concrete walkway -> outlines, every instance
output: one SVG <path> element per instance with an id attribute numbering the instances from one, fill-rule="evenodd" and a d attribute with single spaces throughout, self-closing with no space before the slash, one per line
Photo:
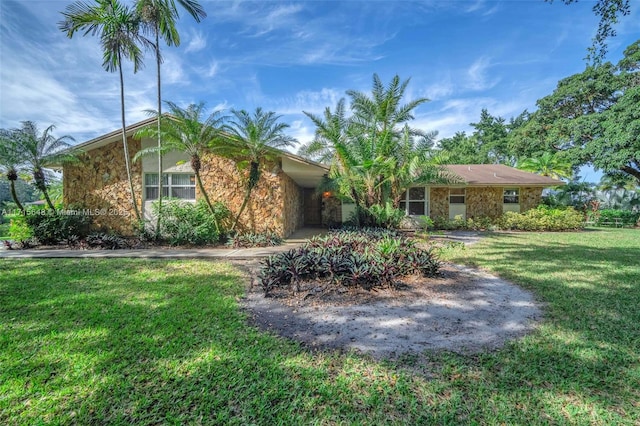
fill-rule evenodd
<path id="1" fill-rule="evenodd" d="M 233 260 L 243 260 L 264 258 L 277 253 L 287 251 L 300 245 L 307 239 L 315 235 L 326 233 L 326 229 L 312 228 L 303 228 L 297 231 L 280 246 L 270 247 L 236 249 L 226 248 L 208 248 L 186 249 L 160 248 L 105 250 L 98 249 L 92 250 L 68 249 L 42 249 L 8 250 L 0 247 L 0 258 L 166 258 L 170 259 L 211 258 L 217 258 Z M 481 234 L 474 232 L 452 231 L 446 233 L 443 237 L 453 241 L 463 242 L 467 244 L 473 244 L 481 238 Z"/>
<path id="2" fill-rule="evenodd" d="M 310 237 L 326 233 L 327 229 L 319 228 L 301 228 L 286 239 L 284 245 L 272 247 L 233 249 L 229 248 L 204 248 L 184 249 L 160 248 L 108 250 L 52 249 L 7 250 L 0 246 L 0 258 L 165 258 L 178 259 L 183 258 L 187 259 L 194 258 L 219 258 L 233 260 L 242 260 L 262 258 L 297 247 Z"/>

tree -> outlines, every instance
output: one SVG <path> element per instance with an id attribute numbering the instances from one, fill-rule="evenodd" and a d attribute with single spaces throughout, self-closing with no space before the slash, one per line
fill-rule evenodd
<path id="1" fill-rule="evenodd" d="M 526 158 L 519 162 L 516 167 L 521 170 L 522 170 L 549 177 L 556 179 L 560 179 L 564 178 L 568 179 L 572 177 L 573 173 L 571 163 L 560 158 L 558 154 L 550 152 L 546 152 L 539 157 L 531 158 Z"/>
<path id="2" fill-rule="evenodd" d="M 409 80 L 402 81 L 395 75 L 387 86 L 383 84 L 378 75 L 374 74 L 371 94 L 350 90 L 346 92 L 349 97 L 352 115 L 347 118 L 344 98 L 339 101 L 333 112 L 327 107 L 322 117 L 305 112 L 316 126 L 315 139 L 301 148 L 299 154 L 317 160 L 330 163 L 330 177 L 340 196 L 353 201 L 359 214 L 374 205 L 385 206 L 389 203 L 398 208 L 401 194 L 411 185 L 443 180 L 443 170 L 431 153 L 436 132 L 427 133 L 411 127 L 409 123 L 414 117 L 415 108 L 429 100 L 421 98 L 403 104 L 403 99 Z M 356 217 L 360 221 L 365 217 Z"/>
<path id="3" fill-rule="evenodd" d="M 279 156 L 278 152 L 273 150 L 292 146 L 295 140 L 283 133 L 290 125 L 278 121 L 282 118 L 274 112 L 266 112 L 258 107 L 252 115 L 244 110 L 232 110 L 232 117 L 230 123 L 223 128 L 229 133 L 228 140 L 229 144 L 224 148 L 219 150 L 221 154 L 234 158 L 241 168 L 249 166 L 249 173 L 246 183 L 244 200 L 230 230 L 235 229 L 254 189 L 257 185 L 261 176 L 261 166 L 264 162 L 273 161 Z"/>
<path id="4" fill-rule="evenodd" d="M 219 111 L 215 111 L 203 120 L 205 109 L 205 103 L 191 104 L 185 109 L 172 102 L 166 101 L 170 115 L 160 116 L 158 111 L 149 111 L 149 114 L 155 116 L 160 122 L 160 128 L 152 126 L 145 127 L 136 133 L 136 137 L 162 137 L 163 143 L 160 147 L 156 146 L 140 150 L 133 159 L 137 160 L 143 156 L 150 155 L 161 155 L 167 152 L 174 151 L 185 152 L 190 158 L 190 164 L 194 172 L 198 188 L 211 212 L 215 216 L 215 210 L 201 179 L 201 171 L 202 167 L 201 160 L 202 155 L 222 140 L 221 129 L 227 118 Z M 159 174 L 160 181 L 163 174 Z M 218 232 L 220 228 L 216 222 Z"/>
<path id="5" fill-rule="evenodd" d="M 9 183 L 11 197 L 18 208 L 24 215 L 25 210 L 19 199 L 16 190 L 16 181 L 18 180 L 20 167 L 23 161 L 22 156 L 18 149 L 18 146 L 16 142 L 15 131 L 4 129 L 0 129 L 0 170 L 6 177 Z"/>
<path id="6" fill-rule="evenodd" d="M 630 4 L 629 0 L 597 0 L 592 9 L 596 16 L 600 18 L 597 31 L 593 39 L 593 44 L 588 50 L 589 54 L 587 58 L 592 60 L 596 63 L 600 62 L 605 56 L 607 52 L 607 40 L 616 35 L 615 26 L 618 22 L 619 16 L 625 16 L 630 14 Z M 579 0 L 560 0 L 567 5 L 577 2 Z M 552 4 L 553 0 L 544 0 Z"/>
<path id="7" fill-rule="evenodd" d="M 146 28 L 150 31 L 154 41 L 154 49 L 156 61 L 157 93 L 157 113 L 158 117 L 162 116 L 161 75 L 161 68 L 162 58 L 160 48 L 160 39 L 164 40 L 167 46 L 180 46 L 180 38 L 176 26 L 176 21 L 179 16 L 175 0 L 136 0 L 136 9 Z M 204 10 L 195 0 L 177 0 L 178 4 L 198 22 L 207 15 Z M 157 120 L 158 173 L 161 177 L 163 168 L 162 163 L 161 137 L 160 120 Z M 158 220 L 156 228 L 158 233 L 160 228 L 159 223 L 161 217 L 162 207 L 163 185 L 162 179 L 158 179 Z"/>
<path id="8" fill-rule="evenodd" d="M 571 162 L 574 167 L 586 164 L 591 164 L 607 173 L 622 172 L 640 181 L 640 39 L 625 50 L 624 57 L 617 65 L 606 63 L 587 67 L 584 72 L 571 76 L 560 81 L 553 94 L 537 101 L 538 109 L 520 131 L 521 140 L 514 142 L 513 149 L 533 156 L 545 151 L 562 151 L 564 158 Z"/>
<path id="9" fill-rule="evenodd" d="M 77 1 L 67 7 L 66 11 L 62 13 L 65 19 L 59 23 L 59 28 L 71 39 L 77 31 L 84 31 L 84 35 L 99 36 L 103 52 L 103 68 L 109 72 L 118 71 L 120 84 L 120 97 L 123 150 L 132 206 L 137 220 L 141 221 L 141 216 L 134 190 L 126 131 L 124 91 L 124 80 L 122 66 L 124 58 L 132 61 L 135 73 L 142 67 L 143 63 L 141 46 L 148 47 L 152 45 L 147 39 L 140 35 L 140 17 L 132 10 L 115 0 L 96 0 L 94 4 Z"/>
<path id="10" fill-rule="evenodd" d="M 55 207 L 49 196 L 48 189 L 48 183 L 45 169 L 52 164 L 61 164 L 74 161 L 78 158 L 75 151 L 69 149 L 74 139 L 67 135 L 59 137 L 53 136 L 52 132 L 56 126 L 51 125 L 41 132 L 38 129 L 36 123 L 29 121 L 23 121 L 21 129 L 13 129 L 15 148 L 21 157 L 32 176 L 34 185 L 42 194 L 49 208 L 55 211 Z"/>

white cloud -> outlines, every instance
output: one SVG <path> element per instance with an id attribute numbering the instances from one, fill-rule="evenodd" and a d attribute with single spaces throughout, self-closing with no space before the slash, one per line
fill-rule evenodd
<path id="1" fill-rule="evenodd" d="M 207 41 L 205 36 L 201 32 L 193 31 L 191 37 L 187 46 L 184 53 L 197 52 L 203 50 L 207 45 Z"/>
<path id="2" fill-rule="evenodd" d="M 499 78 L 489 79 L 487 75 L 487 70 L 492 66 L 490 58 L 483 56 L 475 61 L 466 71 L 466 85 L 469 89 L 478 91 L 490 89 L 496 85 L 500 80 Z"/>
<path id="3" fill-rule="evenodd" d="M 320 114 L 327 106 L 333 110 L 340 98 L 345 97 L 344 92 L 330 88 L 324 88 L 319 91 L 300 91 L 293 96 L 273 101 L 273 107 L 281 114 L 300 114 L 304 111 L 315 114 Z"/>

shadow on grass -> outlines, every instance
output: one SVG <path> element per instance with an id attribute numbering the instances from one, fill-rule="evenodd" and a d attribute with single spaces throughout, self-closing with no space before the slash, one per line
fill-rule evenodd
<path id="1" fill-rule="evenodd" d="M 429 380 L 361 356 L 306 351 L 301 346 L 249 328 L 235 301 L 243 289 L 236 271 L 227 266 L 200 261 L 64 260 L 0 261 L 0 365 L 0 388 L 4 396 L 0 403 L 0 423 L 27 424 L 42 422 L 91 424 L 112 423 L 128 424 L 189 423 L 232 424 L 373 423 L 451 424 L 496 422 L 538 424 L 572 421 L 619 423 L 633 413 L 634 390 L 633 348 L 623 343 L 598 348 L 582 336 L 564 336 L 559 332 L 529 337 L 501 351 L 467 358 L 446 353 L 427 355 L 436 361 Z M 559 321 L 569 330 L 572 320 Z"/>

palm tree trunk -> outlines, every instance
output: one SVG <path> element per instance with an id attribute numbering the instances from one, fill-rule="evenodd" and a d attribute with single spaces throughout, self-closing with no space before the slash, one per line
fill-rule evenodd
<path id="1" fill-rule="evenodd" d="M 55 213 L 56 211 L 55 207 L 52 202 L 48 194 L 48 192 L 45 187 L 44 189 L 41 189 L 42 192 L 46 202 L 49 208 Z"/>
<path id="2" fill-rule="evenodd" d="M 247 188 L 243 202 L 231 228 L 231 231 L 234 231 L 239 221 L 241 216 L 247 205 L 253 188 L 251 187 L 247 187 Z"/>
<path id="3" fill-rule="evenodd" d="M 212 204 L 206 192 L 200 176 L 199 170 L 194 170 L 198 187 L 210 211 L 214 218 L 214 224 L 218 233 L 220 233 L 220 230 L 217 218 L 215 216 L 215 212 Z"/>
<path id="4" fill-rule="evenodd" d="M 33 177 L 34 179 L 35 185 L 42 193 L 49 208 L 55 213 L 56 211 L 55 207 L 50 199 L 46 185 L 44 174 L 43 170 L 40 168 L 36 168 L 33 173 Z"/>
<path id="5" fill-rule="evenodd" d="M 233 231 L 237 225 L 243 212 L 247 205 L 252 191 L 258 183 L 260 176 L 259 163 L 253 160 L 250 165 L 249 178 L 248 177 L 247 187 L 244 199 L 240 209 L 237 215 L 231 228 L 231 231 Z"/>
<path id="6" fill-rule="evenodd" d="M 15 187 L 15 182 L 14 180 L 10 180 L 10 190 L 13 201 L 21 212 L 22 216 L 23 215 L 27 214 L 23 206 L 18 199 Z"/>
<path id="7" fill-rule="evenodd" d="M 120 52 L 118 52 L 118 64 L 120 83 L 121 111 L 122 133 L 123 145 L 126 171 L 129 184 L 131 199 L 135 216 L 137 221 L 141 222 L 141 217 L 136 200 L 131 172 L 130 163 L 129 152 L 126 134 L 125 108 L 124 95 L 124 82 L 121 57 Z"/>
<path id="8" fill-rule="evenodd" d="M 159 239 L 160 235 L 160 223 L 162 212 L 163 188 L 163 181 L 162 177 L 163 169 L 162 153 L 161 148 L 161 126 L 160 122 L 162 114 L 161 87 L 161 62 L 159 42 L 159 24 L 156 18 L 155 25 L 156 61 L 157 69 L 157 106 L 158 110 L 157 127 L 158 168 L 158 207 L 156 227 L 156 239 Z"/>

